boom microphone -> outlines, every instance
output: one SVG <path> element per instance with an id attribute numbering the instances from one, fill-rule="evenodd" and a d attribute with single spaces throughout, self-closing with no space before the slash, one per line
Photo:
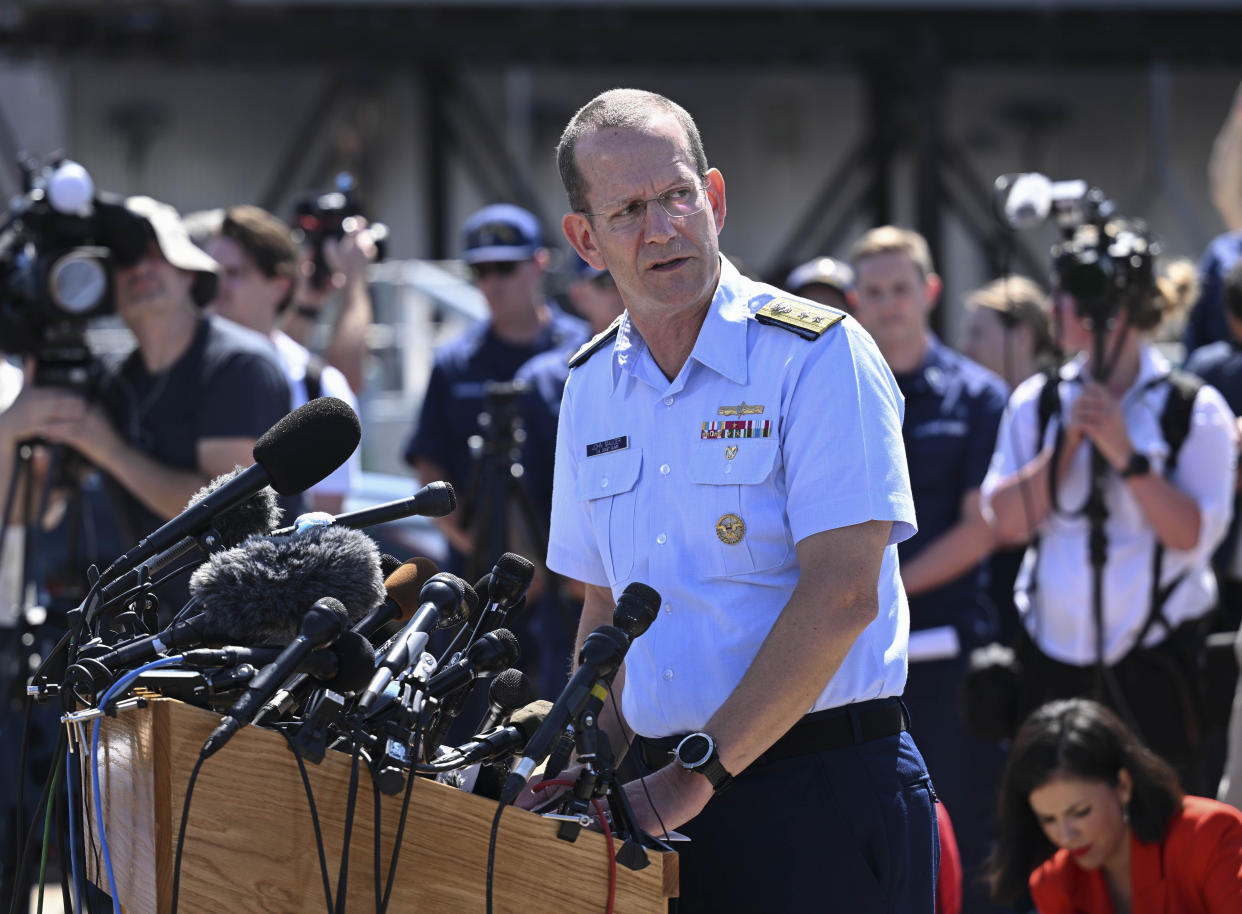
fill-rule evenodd
<path id="1" fill-rule="evenodd" d="M 240 728 L 251 721 L 258 710 L 279 686 L 294 673 L 299 663 L 314 650 L 330 644 L 341 635 L 347 622 L 345 607 L 333 597 L 324 597 L 314 603 L 303 617 L 298 634 L 273 662 L 264 668 L 250 683 L 246 691 L 234 704 L 220 724 L 207 739 L 201 751 L 201 757 L 206 758 L 223 746 Z"/>
<path id="2" fill-rule="evenodd" d="M 103 602 L 109 602 L 136 586 L 143 579 L 149 580 L 169 565 L 197 549 L 204 557 L 220 548 L 230 548 L 238 545 L 251 535 L 268 533 L 280 521 L 282 511 L 271 486 L 265 486 L 231 508 L 212 518 L 204 531 L 197 536 L 188 536 L 110 582 L 102 591 Z M 229 473 L 218 476 L 196 493 L 187 504 L 187 511 L 245 471 L 239 466 Z"/>
<path id="3" fill-rule="evenodd" d="M 281 537 L 251 537 L 240 546 L 214 554 L 190 577 L 190 594 L 230 632 L 245 632 L 248 636 L 229 639 L 234 643 L 284 643 L 297 631 L 307 605 L 326 595 L 343 603 L 351 623 L 362 618 L 385 597 L 377 547 L 366 534 L 347 528 L 320 525 L 294 535 Z"/>
<path id="4" fill-rule="evenodd" d="M 452 512 L 456 506 L 456 496 L 451 484 L 438 480 L 427 485 L 410 497 L 363 509 L 333 516 L 329 515 L 322 519 L 323 523 L 358 529 L 382 524 L 412 516 L 442 517 Z M 276 531 L 279 535 L 295 531 L 296 525 Z"/>
<path id="5" fill-rule="evenodd" d="M 195 537 L 219 515 L 269 484 L 281 495 L 298 494 L 319 482 L 348 459 L 360 442 L 361 432 L 357 416 L 349 405 L 336 398 L 322 397 L 310 401 L 282 418 L 258 439 L 252 451 L 255 463 L 144 538 L 131 550 L 114 561 L 100 578 L 107 582 L 186 537 Z"/>

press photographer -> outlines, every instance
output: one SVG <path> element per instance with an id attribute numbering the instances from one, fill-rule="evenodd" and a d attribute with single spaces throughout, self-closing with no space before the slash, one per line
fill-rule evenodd
<path id="1" fill-rule="evenodd" d="M 31 474 L 23 474 L 17 446 L 31 441 L 62 454 L 68 449 L 81 458 L 75 473 L 48 481 L 73 500 L 92 467 L 98 469 L 108 500 L 107 520 L 117 527 L 116 543 L 130 544 L 180 512 L 193 494 L 211 478 L 251 462 L 251 451 L 258 436 L 289 410 L 289 391 L 278 363 L 261 341 L 234 325 L 200 313 L 216 288 L 217 264 L 191 242 L 174 208 L 147 197 L 130 197 L 122 203 L 95 197 L 83 170 L 75 200 L 56 202 L 56 170 L 27 196 L 34 199 L 14 216 L 20 237 L 5 249 L 3 271 L 6 279 L 2 312 L 8 326 L 22 332 L 4 334 L 35 360 L 34 379 L 0 417 L 0 480 L 34 483 Z M 85 345 L 85 326 L 90 317 L 113 307 L 135 337 L 137 347 L 114 366 L 98 365 Z M 105 555 L 83 555 L 75 571 L 85 583 L 85 562 L 111 559 Z"/>
<path id="2" fill-rule="evenodd" d="M 1032 224 L 1052 215 L 1063 233 L 1052 251 L 1054 313 L 1066 351 L 1079 353 L 1057 373 L 1029 378 L 1011 396 L 983 491 L 985 512 L 1004 540 L 1029 543 L 1014 592 L 1023 625 L 1015 651 L 1022 671 L 1017 713 L 1022 714 L 1050 699 L 1089 695 L 1115 708 L 1158 753 L 1176 765 L 1191 790 L 1201 735 L 1196 657 L 1200 624 L 1217 600 L 1210 559 L 1228 524 L 1232 501 L 1234 455 L 1233 416 L 1219 392 L 1174 369 L 1149 340 L 1167 319 L 1181 313 L 1193 296 L 1193 280 L 1156 272 L 1157 247 L 1143 223 L 1119 217 L 1103 194 L 1081 182 L 1049 182 L 1041 176 L 1022 176 L 1012 184 L 1005 211 L 1015 225 Z"/>

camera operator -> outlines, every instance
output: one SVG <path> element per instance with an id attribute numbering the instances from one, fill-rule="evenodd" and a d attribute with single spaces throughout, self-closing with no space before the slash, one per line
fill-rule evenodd
<path id="1" fill-rule="evenodd" d="M 379 227 L 370 225 L 364 216 L 356 214 L 341 219 L 339 238 L 303 230 L 299 267 L 293 293 L 293 305 L 281 313 L 281 329 L 295 342 L 309 349 L 313 332 L 329 304 L 329 299 L 336 295 L 335 313 L 322 354 L 323 360 L 343 374 L 356 395 L 364 389 L 368 351 L 366 336 L 373 319 L 373 308 L 367 280 L 369 265 L 380 259 Z"/>
<path id="2" fill-rule="evenodd" d="M 137 347 L 117 366 L 106 371 L 94 399 L 78 391 L 28 384 L 0 418 L 0 461 L 11 460 L 18 443 L 34 438 L 53 445 L 67 445 L 104 473 L 121 542 L 131 544 L 183 510 L 193 494 L 211 478 L 253 462 L 252 449 L 259 436 L 290 409 L 289 390 L 278 362 L 255 335 L 226 321 L 203 315 L 201 308 L 213 295 L 219 270 L 216 262 L 191 242 L 174 208 L 147 197 L 130 197 L 124 207 L 138 219 L 148 238 L 133 262 L 117 263 L 113 279 L 116 310 L 136 339 Z M 164 616 L 179 608 L 186 582 L 159 591 Z"/>
<path id="3" fill-rule="evenodd" d="M 1052 698 L 1094 695 L 1117 709 L 1137 727 L 1151 747 L 1187 774 L 1195 759 L 1199 737 L 1196 671 L 1192 659 L 1197 624 L 1216 602 L 1216 584 L 1209 561 L 1229 522 L 1235 461 L 1233 413 L 1215 388 L 1186 383 L 1149 340 L 1165 320 L 1183 311 L 1193 294 L 1193 283 L 1155 276 L 1152 249 L 1141 226 L 1113 219 L 1106 227 L 1088 223 L 1075 227 L 1056 258 L 1053 304 L 1066 352 L 1080 352 L 1052 381 L 1038 375 L 1021 384 L 1010 399 L 983 491 L 985 513 L 1004 540 L 1029 543 L 1014 593 L 1023 622 L 1016 651 L 1023 670 L 1021 714 Z M 1089 549 L 1093 525 L 1102 532 L 1105 550 Z M 1094 288 L 1080 279 L 1089 274 L 1111 280 Z M 1181 421 L 1172 421 L 1178 403 L 1184 404 Z"/>
<path id="4" fill-rule="evenodd" d="M 292 395 L 291 405 L 296 408 L 317 396 L 332 396 L 347 402 L 357 413 L 358 403 L 344 375 L 333 366 L 325 364 L 278 328 L 279 317 L 290 305 L 299 264 L 299 253 L 289 228 L 275 216 L 258 207 L 245 205 L 227 209 L 217 235 L 207 242 L 206 251 L 220 264 L 221 274 L 217 294 L 210 307 L 221 316 L 263 335 L 282 364 Z M 307 492 L 307 508 L 333 514 L 342 513 L 345 499 L 360 472 L 358 452 Z"/>

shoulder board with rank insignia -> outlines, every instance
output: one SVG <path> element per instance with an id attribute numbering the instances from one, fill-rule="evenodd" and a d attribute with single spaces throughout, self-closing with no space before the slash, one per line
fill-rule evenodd
<path id="1" fill-rule="evenodd" d="M 807 340 L 816 340 L 828 329 L 843 319 L 845 315 L 839 311 L 810 302 L 787 299 L 774 299 L 757 311 L 755 317 L 760 323 L 777 326 L 793 332 Z"/>
<path id="2" fill-rule="evenodd" d="M 607 328 L 585 343 L 571 358 L 568 363 L 571 368 L 576 367 L 588 359 L 618 333 L 622 316 L 618 316 Z"/>

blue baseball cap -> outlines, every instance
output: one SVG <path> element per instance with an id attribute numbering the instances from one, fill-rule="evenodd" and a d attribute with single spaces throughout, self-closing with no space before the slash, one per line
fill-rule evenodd
<path id="1" fill-rule="evenodd" d="M 532 258 L 535 252 L 543 247 L 543 238 L 537 218 L 527 210 L 511 204 L 494 204 L 481 209 L 468 218 L 464 226 L 464 241 L 463 260 L 469 264 L 489 262 L 522 261 Z"/>
<path id="2" fill-rule="evenodd" d="M 575 262 L 572 269 L 572 276 L 575 281 L 581 281 L 594 279 L 607 273 L 608 271 L 595 268 L 575 253 L 574 258 Z"/>

